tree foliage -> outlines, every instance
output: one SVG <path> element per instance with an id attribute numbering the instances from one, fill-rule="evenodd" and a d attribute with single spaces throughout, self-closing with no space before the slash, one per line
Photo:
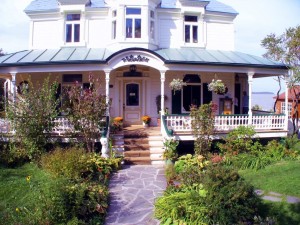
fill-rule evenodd
<path id="1" fill-rule="evenodd" d="M 55 81 L 52 85 L 47 77 L 41 85 L 39 82 L 35 88 L 30 80 L 21 88 L 21 92 L 14 103 L 9 104 L 8 111 L 8 117 L 12 123 L 16 133 L 16 142 L 21 144 L 21 146 L 25 149 L 30 159 L 32 159 L 39 157 L 48 141 L 50 133 L 54 126 L 54 118 L 57 117 L 58 113 L 56 109 L 59 101 L 56 98 L 56 93 L 58 85 Z"/>
<path id="2" fill-rule="evenodd" d="M 290 66 L 294 76 L 289 77 L 289 82 L 288 86 L 294 93 L 293 105 L 294 107 L 294 113 L 293 117 L 294 133 L 297 129 L 295 121 L 297 121 L 299 116 L 298 115 L 298 103 L 300 98 L 300 94 L 297 89 L 293 88 L 296 84 L 300 82 L 300 26 L 295 26 L 297 27 L 292 27 L 287 29 L 283 34 L 277 36 L 273 33 L 268 35 L 262 41 L 262 46 L 268 50 L 264 55 L 264 57 L 284 63 Z"/>
<path id="3" fill-rule="evenodd" d="M 100 138 L 101 134 L 101 128 L 103 128 L 105 124 L 106 104 L 106 97 L 100 94 L 98 88 L 96 87 L 100 87 L 100 81 L 94 79 L 91 73 L 89 77 L 90 84 L 89 88 L 85 90 L 81 89 L 83 88 L 77 84 L 73 85 L 68 93 L 70 113 L 68 118 L 74 127 L 74 132 L 79 132 L 82 137 L 89 153 L 95 151 L 94 146 L 95 140 Z"/>

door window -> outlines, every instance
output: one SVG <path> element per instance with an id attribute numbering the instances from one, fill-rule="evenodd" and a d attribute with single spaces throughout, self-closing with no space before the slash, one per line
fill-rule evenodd
<path id="1" fill-rule="evenodd" d="M 139 84 L 131 83 L 130 84 L 126 84 L 126 106 L 139 106 Z"/>

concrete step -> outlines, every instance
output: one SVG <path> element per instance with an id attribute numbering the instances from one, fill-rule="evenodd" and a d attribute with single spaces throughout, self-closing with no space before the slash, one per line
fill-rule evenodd
<path id="1" fill-rule="evenodd" d="M 135 144 L 133 145 L 124 145 L 124 149 L 125 151 L 136 150 L 149 150 L 149 144 Z"/>
<path id="2" fill-rule="evenodd" d="M 148 150 L 137 150 L 135 151 L 125 151 L 124 154 L 125 157 L 150 157 L 150 151 Z"/>
<path id="3" fill-rule="evenodd" d="M 151 165 L 151 161 L 150 157 L 125 157 L 124 159 L 124 163 L 128 165 Z"/>
<path id="4" fill-rule="evenodd" d="M 147 144 L 149 143 L 149 139 L 147 138 L 133 138 L 135 139 L 131 138 L 125 138 L 124 140 L 124 144 L 128 145 L 137 144 L 135 143 L 142 144 Z"/>

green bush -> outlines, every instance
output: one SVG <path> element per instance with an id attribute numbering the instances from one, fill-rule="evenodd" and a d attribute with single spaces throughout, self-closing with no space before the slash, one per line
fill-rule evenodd
<path id="1" fill-rule="evenodd" d="M 248 223 L 253 221 L 255 217 L 259 215 L 258 207 L 261 205 L 261 201 L 254 191 L 254 188 L 243 180 L 236 171 L 219 163 L 220 164 L 211 164 L 207 169 L 203 177 L 203 183 L 204 189 L 208 190 L 205 200 L 207 206 L 209 211 L 208 215 L 210 219 L 210 224 L 233 224 Z"/>
<path id="2" fill-rule="evenodd" d="M 3 165 L 10 167 L 20 166 L 29 161 L 29 158 L 26 149 L 20 146 L 14 145 L 16 144 L 2 143 L 0 146 L 0 163 Z"/>

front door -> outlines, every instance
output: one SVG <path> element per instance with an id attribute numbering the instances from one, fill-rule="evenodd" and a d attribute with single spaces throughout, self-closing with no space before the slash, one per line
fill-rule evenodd
<path id="1" fill-rule="evenodd" d="M 124 95 L 123 106 L 124 120 L 125 124 L 130 125 L 137 124 L 141 124 L 142 102 L 142 92 L 141 88 L 142 86 L 142 82 L 138 80 L 139 81 L 125 81 L 124 84 Z"/>

